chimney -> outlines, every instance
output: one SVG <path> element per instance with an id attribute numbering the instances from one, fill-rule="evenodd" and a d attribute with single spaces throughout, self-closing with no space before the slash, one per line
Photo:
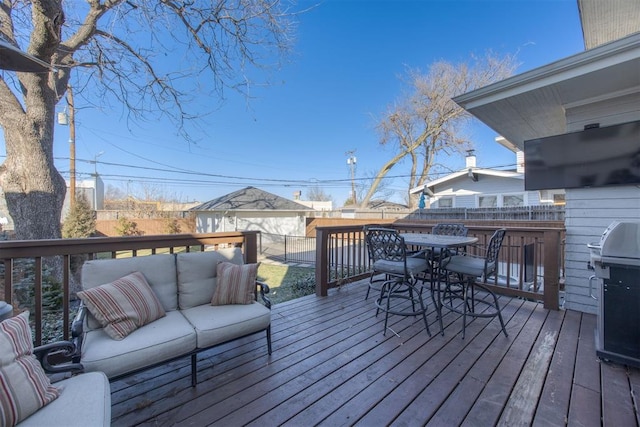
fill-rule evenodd
<path id="1" fill-rule="evenodd" d="M 475 168 L 476 166 L 476 161 L 475 150 L 467 150 L 466 163 L 466 168 Z"/>

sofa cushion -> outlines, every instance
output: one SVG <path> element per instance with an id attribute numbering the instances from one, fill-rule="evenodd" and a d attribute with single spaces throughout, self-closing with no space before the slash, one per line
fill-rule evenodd
<path id="1" fill-rule="evenodd" d="M 1 322 L 0 327 L 0 426 L 13 426 L 56 399 L 59 395 L 59 390 L 53 386 L 33 353 L 31 330 L 29 324 L 29 312 L 25 311 L 19 315 Z"/>
<path id="2" fill-rule="evenodd" d="M 60 390 L 60 396 L 54 401 L 26 419 L 17 426 L 22 427 L 63 426 L 70 427 L 103 426 L 107 427 L 111 425 L 111 391 L 109 382 L 105 374 L 101 372 L 87 372 L 55 383 Z"/>
<path id="3" fill-rule="evenodd" d="M 85 261 L 82 268 L 82 289 L 86 290 L 103 284 L 112 282 L 120 278 L 137 271 L 143 273 L 148 283 L 162 304 L 165 311 L 177 310 L 177 279 L 175 261 L 175 254 L 158 254 L 149 256 L 139 256 L 128 258 L 123 258 Z"/>
<path id="4" fill-rule="evenodd" d="M 260 303 L 255 302 L 251 304 L 241 305 L 224 305 L 220 306 L 204 305 L 181 311 L 185 317 L 194 327 L 197 335 L 197 347 L 202 349 L 268 328 L 270 324 L 271 314 L 270 310 Z"/>
<path id="5" fill-rule="evenodd" d="M 205 304 L 210 304 L 212 299 L 217 280 L 216 277 L 216 268 L 219 263 L 225 261 L 240 265 L 244 262 L 242 252 L 240 248 L 230 248 L 211 251 L 183 253 L 177 254 L 176 259 L 179 295 L 178 302 L 180 309 L 185 309 Z"/>
<path id="6" fill-rule="evenodd" d="M 211 302 L 212 305 L 242 304 L 251 304 L 255 299 L 256 286 L 258 264 L 254 263 L 250 264 L 238 265 L 226 262 L 220 262 L 217 267 L 217 284 Z"/>
<path id="7" fill-rule="evenodd" d="M 101 329 L 92 330 L 86 333 L 83 340 L 81 361 L 86 371 L 102 371 L 110 378 L 124 374 L 189 353 L 196 348 L 196 334 L 192 326 L 179 311 L 168 311 L 165 316 L 136 330 L 121 341 L 114 341 Z"/>
<path id="8" fill-rule="evenodd" d="M 165 312 L 160 302 L 148 284 L 143 274 L 139 272 L 135 272 L 113 282 L 78 292 L 78 296 L 84 303 L 92 314 L 98 321 L 110 337 L 116 340 L 121 340 L 138 328 L 165 316 Z"/>

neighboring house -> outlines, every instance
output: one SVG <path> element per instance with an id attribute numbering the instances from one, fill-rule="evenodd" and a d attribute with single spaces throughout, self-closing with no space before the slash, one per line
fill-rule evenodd
<path id="1" fill-rule="evenodd" d="M 101 178 L 98 176 L 91 179 L 76 181 L 76 199 L 77 199 L 83 196 L 92 210 L 100 210 L 104 208 L 104 183 Z M 67 190 L 65 196 L 62 212 L 62 218 L 64 219 L 68 213 L 70 208 L 70 185 L 69 181 L 66 181 Z"/>
<path id="2" fill-rule="evenodd" d="M 520 149 L 524 149 L 524 141 L 583 130 L 586 125 L 597 123 L 602 127 L 640 120 L 640 2 L 627 0 L 578 0 L 586 51 L 453 98 L 457 103 Z M 566 189 L 565 224 L 566 229 L 565 254 L 565 308 L 597 313 L 597 301 L 590 296 L 589 277 L 593 274 L 586 268 L 590 258 L 587 244 L 599 240 L 605 228 L 615 220 L 640 219 L 640 189 L 638 185 L 621 184 L 607 187 Z"/>
<path id="3" fill-rule="evenodd" d="M 313 201 L 299 200 L 295 200 L 295 202 L 303 205 L 313 210 L 318 211 L 333 211 L 333 201 Z"/>
<path id="4" fill-rule="evenodd" d="M 306 218 L 312 209 L 303 205 L 271 193 L 252 187 L 247 187 L 209 201 L 189 209 L 196 214 L 196 233 L 220 232 L 242 230 L 257 230 L 263 233 L 263 239 L 268 238 L 268 234 L 304 236 L 306 229 Z"/>
<path id="5" fill-rule="evenodd" d="M 547 191 L 541 192 L 524 190 L 524 174 L 522 166 L 522 152 L 517 152 L 518 166 L 516 170 L 503 170 L 480 168 L 476 166 L 476 157 L 471 151 L 466 158 L 466 165 L 464 169 L 426 183 L 425 185 L 412 188 L 409 192 L 419 198 L 423 192 L 425 196 L 425 208 L 478 208 L 530 206 L 544 204 L 562 204 L 564 190 Z M 500 143 L 510 148 L 507 141 L 502 140 Z"/>

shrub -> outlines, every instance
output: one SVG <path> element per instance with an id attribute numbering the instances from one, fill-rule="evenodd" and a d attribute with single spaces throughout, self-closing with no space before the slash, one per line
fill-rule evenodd
<path id="1" fill-rule="evenodd" d="M 118 219 L 118 223 L 115 228 L 116 232 L 121 236 L 140 236 L 145 233 L 137 228 L 137 223 L 128 219 L 125 217 L 121 217 Z"/>
<path id="2" fill-rule="evenodd" d="M 167 218 L 165 221 L 165 228 L 164 232 L 167 234 L 177 234 L 181 233 L 181 229 L 180 225 L 176 219 L 174 218 Z"/>
<path id="3" fill-rule="evenodd" d="M 69 212 L 64 222 L 62 230 L 62 236 L 65 238 L 85 238 L 94 235 L 96 231 L 96 221 L 94 213 L 85 197 L 78 197 L 73 207 Z"/>

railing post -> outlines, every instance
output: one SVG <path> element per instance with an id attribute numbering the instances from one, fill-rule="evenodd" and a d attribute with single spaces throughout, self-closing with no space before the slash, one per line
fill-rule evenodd
<path id="1" fill-rule="evenodd" d="M 244 237 L 243 250 L 245 258 L 246 263 L 257 263 L 257 242 L 258 244 L 257 235 L 259 233 L 252 232 L 250 233 L 243 233 Z"/>
<path id="2" fill-rule="evenodd" d="M 559 281 L 560 275 L 559 266 L 560 250 L 562 250 L 560 243 L 560 232 L 556 230 L 544 230 L 543 240 L 545 248 L 544 255 L 544 308 L 552 310 L 559 310 Z"/>
<path id="3" fill-rule="evenodd" d="M 316 251 L 315 255 L 316 259 L 315 277 L 316 287 L 316 296 L 328 296 L 328 288 L 329 276 L 328 278 L 329 267 L 327 258 L 328 248 L 328 241 L 329 233 L 328 233 L 320 227 L 316 229 Z"/>

